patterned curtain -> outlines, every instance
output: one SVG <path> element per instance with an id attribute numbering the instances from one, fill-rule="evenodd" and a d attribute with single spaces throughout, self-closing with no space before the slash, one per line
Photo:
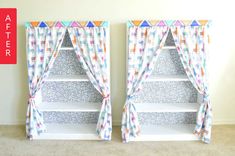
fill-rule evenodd
<path id="1" fill-rule="evenodd" d="M 60 28 L 52 27 L 54 28 L 44 27 L 29 27 L 26 29 L 27 45 L 27 54 L 28 72 L 29 94 L 27 113 L 26 120 L 26 133 L 28 138 L 32 139 L 36 136 L 45 131 L 45 126 L 43 120 L 42 113 L 38 109 L 39 101 L 34 99 L 38 97 L 38 92 L 41 88 L 43 84 L 46 77 L 47 77 L 55 59 L 58 53 L 58 49 L 60 46 L 65 33 L 66 28 Z"/>
<path id="2" fill-rule="evenodd" d="M 136 137 L 140 132 L 140 127 L 136 110 L 132 99 L 136 92 L 142 89 L 142 84 L 149 76 L 153 70 L 153 69 L 161 48 L 164 44 L 168 33 L 169 32 L 169 28 L 165 26 L 147 27 L 138 27 L 134 26 L 129 28 L 128 41 L 128 67 L 127 90 L 127 96 L 125 104 L 123 109 L 122 124 L 122 137 L 124 142 L 128 142 L 131 137 Z"/>
<path id="3" fill-rule="evenodd" d="M 182 63 L 187 75 L 189 79 L 193 85 L 203 97 L 203 100 L 198 111 L 196 125 L 195 129 L 195 133 L 202 136 L 202 140 L 207 143 L 211 142 L 210 141 L 211 134 L 212 114 L 212 110 L 209 97 L 208 86 L 206 73 L 206 51 L 208 47 L 209 39 L 208 26 L 172 26 L 171 29 L 174 40 Z"/>
<path id="4" fill-rule="evenodd" d="M 111 140 L 112 126 L 111 108 L 110 97 L 110 90 L 108 74 L 109 73 L 107 65 L 107 58 L 109 51 L 106 51 L 108 38 L 107 33 L 107 27 L 85 27 L 81 28 L 77 27 L 73 28 L 69 27 L 68 30 L 74 48 L 79 61 L 81 62 L 82 66 L 86 73 L 89 79 L 93 85 L 100 93 L 103 97 L 102 105 L 101 108 L 97 125 L 96 131 L 100 138 L 104 140 Z"/>

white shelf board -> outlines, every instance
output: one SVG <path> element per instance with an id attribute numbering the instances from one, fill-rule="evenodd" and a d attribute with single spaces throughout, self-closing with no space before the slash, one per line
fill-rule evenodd
<path id="1" fill-rule="evenodd" d="M 161 48 L 163 49 L 176 49 L 176 46 L 165 46 L 163 47 Z"/>
<path id="2" fill-rule="evenodd" d="M 57 102 L 44 102 L 40 105 L 39 106 L 39 110 L 44 112 L 49 111 L 66 112 L 99 112 L 101 107 L 101 103 L 73 103 Z"/>
<path id="3" fill-rule="evenodd" d="M 34 139 L 43 140 L 83 140 L 100 140 L 96 133 L 96 124 L 45 124 L 46 126 L 46 132 L 42 133 Z"/>
<path id="4" fill-rule="evenodd" d="M 62 47 L 58 50 L 74 50 L 74 48 L 72 47 Z"/>
<path id="5" fill-rule="evenodd" d="M 88 77 L 85 75 L 51 75 L 44 81 L 89 81 Z"/>
<path id="6" fill-rule="evenodd" d="M 131 138 L 130 141 L 182 141 L 197 140 L 201 139 L 199 137 L 193 134 L 193 133 L 195 126 L 194 124 L 181 124 L 177 125 L 145 125 L 141 126 L 141 131 L 140 135 L 135 138 Z"/>
<path id="7" fill-rule="evenodd" d="M 139 112 L 197 112 L 200 106 L 198 103 L 135 103 L 136 111 Z"/>
<path id="8" fill-rule="evenodd" d="M 188 75 L 153 75 L 149 77 L 149 79 L 148 77 L 146 81 L 151 81 L 149 82 L 154 81 L 189 81 L 188 77 L 186 76 Z"/>

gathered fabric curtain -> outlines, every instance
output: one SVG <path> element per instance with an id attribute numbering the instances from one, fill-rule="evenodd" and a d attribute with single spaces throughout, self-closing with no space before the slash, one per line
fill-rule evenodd
<path id="1" fill-rule="evenodd" d="M 208 26 L 171 26 L 171 30 L 176 46 L 178 52 L 182 63 L 186 73 L 189 79 L 193 85 L 197 90 L 203 97 L 202 102 L 198 111 L 197 116 L 195 131 L 195 133 L 202 136 L 202 140 L 206 143 L 210 142 L 211 135 L 212 117 L 212 109 L 209 97 L 208 85 L 206 71 L 206 58 L 208 47 L 209 39 Z"/>
<path id="2" fill-rule="evenodd" d="M 107 34 L 108 29 L 105 27 L 82 27 L 84 28 L 77 27 L 73 28 L 69 26 L 68 30 L 76 55 L 87 75 L 90 81 L 103 97 L 102 105 L 101 108 L 97 125 L 96 131 L 100 138 L 104 140 L 111 140 L 112 126 L 111 106 L 110 99 L 110 90 L 109 85 L 110 79 L 109 81 L 108 73 L 109 73 L 107 64 L 109 51 L 107 51 L 108 42 L 108 38 Z"/>
<path id="3" fill-rule="evenodd" d="M 128 39 L 128 66 L 127 89 L 127 96 L 123 110 L 121 132 L 122 130 L 122 138 L 124 142 L 128 142 L 131 137 L 136 137 L 140 132 L 140 127 L 137 114 L 134 103 L 132 101 L 133 96 L 140 90 L 141 90 L 143 82 L 147 79 L 153 70 L 158 55 L 165 42 L 169 29 L 167 26 L 155 27 L 138 27 L 134 26 L 129 28 Z"/>
<path id="4" fill-rule="evenodd" d="M 29 27 L 26 29 L 27 45 L 27 56 L 28 72 L 29 94 L 28 105 L 27 109 L 26 122 L 26 133 L 28 138 L 32 139 L 41 133 L 45 131 L 45 126 L 43 122 L 43 118 L 42 114 L 38 108 L 40 101 L 36 99 L 38 95 L 37 93 L 41 88 L 43 84 L 45 79 L 48 75 L 58 53 L 58 49 L 60 46 L 66 30 L 65 28 L 49 27 Z"/>

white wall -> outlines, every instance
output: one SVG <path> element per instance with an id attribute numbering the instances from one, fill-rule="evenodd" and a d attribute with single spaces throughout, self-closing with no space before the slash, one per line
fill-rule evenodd
<path id="1" fill-rule="evenodd" d="M 235 107 L 235 69 L 235 29 L 233 28 L 235 24 L 233 16 L 235 13 L 232 1 L 220 0 L 217 1 L 201 0 L 194 1 L 182 0 L 173 1 L 167 0 L 87 0 L 12 0 L 0 0 L 0 7 L 16 7 L 18 11 L 18 61 L 17 65 L 0 65 L 0 124 L 14 124 L 23 123 L 25 119 L 27 98 L 28 93 L 26 60 L 24 23 L 27 21 L 38 20 L 48 20 L 52 21 L 59 20 L 107 20 L 111 22 L 111 76 L 112 92 L 113 114 L 113 120 L 116 122 L 121 120 L 122 107 L 125 99 L 125 46 L 125 24 L 127 20 L 132 19 L 209 19 L 213 20 L 212 50 L 210 54 L 209 67 L 211 101 L 213 106 L 214 118 L 214 123 L 235 123 L 235 115 L 234 111 Z"/>

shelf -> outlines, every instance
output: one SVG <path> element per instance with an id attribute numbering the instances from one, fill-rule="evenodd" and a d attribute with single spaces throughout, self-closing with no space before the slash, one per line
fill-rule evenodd
<path id="1" fill-rule="evenodd" d="M 39 107 L 40 111 L 47 112 L 45 111 L 49 111 L 66 112 L 99 112 L 101 107 L 101 103 L 71 103 L 55 102 L 43 102 Z"/>
<path id="2" fill-rule="evenodd" d="M 176 49 L 176 46 L 165 46 L 161 48 L 165 50 L 166 49 Z"/>
<path id="3" fill-rule="evenodd" d="M 135 103 L 136 111 L 139 112 L 197 112 L 200 105 L 197 103 Z"/>
<path id="4" fill-rule="evenodd" d="M 195 126 L 194 124 L 181 124 L 179 125 L 145 125 L 141 126 L 141 131 L 140 135 L 135 138 L 131 138 L 130 141 L 185 141 L 193 140 L 197 140 L 201 139 L 197 136 L 193 134 L 193 133 Z"/>
<path id="5" fill-rule="evenodd" d="M 188 75 L 153 75 L 149 77 L 149 79 L 148 77 L 146 81 L 189 81 L 188 77 L 186 76 Z"/>
<path id="6" fill-rule="evenodd" d="M 58 50 L 74 50 L 74 48 L 72 47 L 62 47 Z"/>
<path id="7" fill-rule="evenodd" d="M 51 75 L 44 81 L 89 81 L 88 77 L 85 75 Z"/>
<path id="8" fill-rule="evenodd" d="M 62 140 L 100 140 L 96 133 L 96 124 L 57 124 L 45 124 L 46 126 L 46 132 L 42 133 L 34 139 L 43 139 Z"/>

